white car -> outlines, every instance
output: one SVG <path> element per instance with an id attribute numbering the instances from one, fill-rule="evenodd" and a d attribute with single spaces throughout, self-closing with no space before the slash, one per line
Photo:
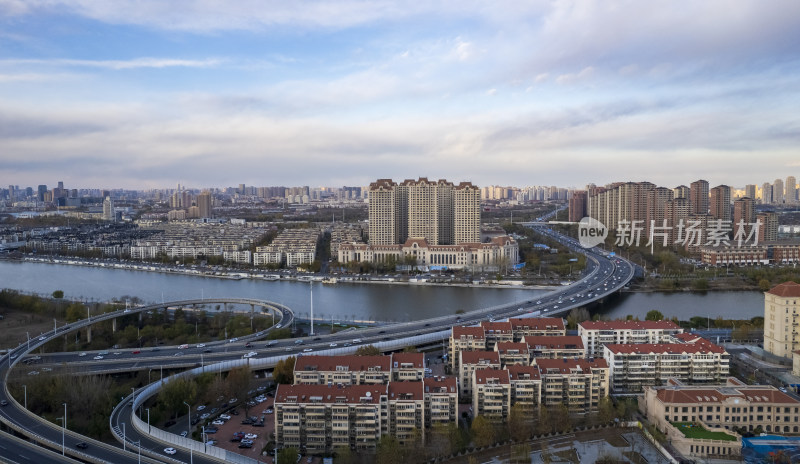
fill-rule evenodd
<path id="1" fill-rule="evenodd" d="M 330 343 L 329 347 L 334 347 L 338 346 L 337 343 Z"/>
<path id="2" fill-rule="evenodd" d="M 98 356 L 93 357 L 93 360 L 100 360 L 104 359 L 104 357 L 100 355 L 96 355 Z"/>
<path id="3" fill-rule="evenodd" d="M 164 453 L 168 454 L 169 455 L 173 455 L 177 453 L 176 449 L 171 447 L 164 449 Z"/>
<path id="4" fill-rule="evenodd" d="M 86 352 L 82 352 L 78 355 L 81 357 L 83 357 L 87 355 L 87 353 Z"/>
<path id="5" fill-rule="evenodd" d="M 198 405 L 196 409 L 197 411 L 201 411 L 205 409 L 207 407 L 204 405 Z"/>
<path id="6" fill-rule="evenodd" d="M 219 420 L 214 420 L 212 423 L 212 425 L 221 426 L 225 424 L 225 421 L 221 420 L 217 419 Z"/>
<path id="7" fill-rule="evenodd" d="M 222 414 L 218 417 L 221 419 L 226 421 L 231 419 L 231 416 L 227 414 Z"/>
<path id="8" fill-rule="evenodd" d="M 204 348 L 206 345 L 202 343 L 200 343 L 195 346 L 198 348 Z"/>
<path id="9" fill-rule="evenodd" d="M 258 438 L 258 435 L 254 433 L 249 433 L 245 435 L 246 440 L 247 439 L 254 439 Z"/>
<path id="10" fill-rule="evenodd" d="M 311 352 L 314 350 L 311 348 L 307 348 L 302 351 L 304 352 Z"/>

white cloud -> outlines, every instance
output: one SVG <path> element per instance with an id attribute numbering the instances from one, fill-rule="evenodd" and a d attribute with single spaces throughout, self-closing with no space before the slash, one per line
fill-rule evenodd
<path id="1" fill-rule="evenodd" d="M 496 88 L 492 88 L 488 90 L 487 89 L 486 94 L 488 96 L 493 96 L 497 94 L 497 90 Z"/>
<path id="2" fill-rule="evenodd" d="M 5 65 L 15 66 L 20 65 L 34 65 L 101 68 L 118 70 L 146 68 L 188 67 L 197 68 L 205 68 L 218 66 L 222 61 L 217 59 L 194 60 L 143 57 L 129 60 L 90 60 L 68 59 L 14 59 L 0 60 L 0 66 Z"/>
<path id="3" fill-rule="evenodd" d="M 589 66 L 584 68 L 578 73 L 571 73 L 559 75 L 556 79 L 557 84 L 571 84 L 587 80 L 592 77 L 595 71 L 593 67 Z"/>

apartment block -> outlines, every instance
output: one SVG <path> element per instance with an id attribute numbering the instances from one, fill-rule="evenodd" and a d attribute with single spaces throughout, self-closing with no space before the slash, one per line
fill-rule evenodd
<path id="1" fill-rule="evenodd" d="M 425 418 L 427 427 L 438 425 L 447 425 L 451 423 L 457 423 L 459 419 L 458 414 L 458 408 L 459 400 L 457 382 L 456 377 L 427 377 L 423 379 L 425 404 L 426 410 Z"/>
<path id="2" fill-rule="evenodd" d="M 453 326 L 451 329 L 451 335 L 449 341 L 449 348 L 448 355 L 453 372 L 457 372 L 459 368 L 459 353 L 462 351 L 485 351 L 487 347 L 485 335 L 483 327 L 477 326 Z"/>
<path id="3" fill-rule="evenodd" d="M 690 183 L 689 198 L 691 205 L 691 213 L 695 214 L 704 215 L 708 214 L 709 210 L 709 183 L 703 179 Z"/>
<path id="4" fill-rule="evenodd" d="M 777 213 L 771 212 L 764 212 L 756 214 L 756 219 L 760 224 L 758 235 L 758 242 L 777 241 L 778 227 L 779 223 Z"/>
<path id="5" fill-rule="evenodd" d="M 415 433 L 420 433 L 423 442 L 425 438 L 425 403 L 423 381 L 413 382 L 391 382 L 388 386 L 388 432 L 397 439 L 401 445 L 415 443 Z"/>
<path id="6" fill-rule="evenodd" d="M 540 359 L 536 358 L 533 365 L 539 368 L 541 379 L 541 404 L 548 407 L 563 404 L 572 410 L 584 412 L 597 407 L 599 399 L 608 395 L 610 378 L 609 363 L 604 359 Z"/>
<path id="7" fill-rule="evenodd" d="M 725 349 L 703 339 L 692 339 L 690 334 L 682 334 L 681 338 L 688 343 L 635 344 L 631 345 L 615 344 L 607 344 L 604 348 L 604 356 L 611 370 L 611 387 L 614 392 L 640 392 L 645 386 L 662 385 L 671 377 L 683 382 L 700 383 L 719 383 L 729 375 L 729 355 Z"/>
<path id="8" fill-rule="evenodd" d="M 432 245 L 456 245 L 462 243 L 480 243 L 480 189 L 467 181 L 456 185 L 445 180 L 433 181 L 423 177 L 417 180 L 406 180 L 398 184 L 389 179 L 380 179 L 369 186 L 369 245 L 385 245 L 405 243 L 408 238 L 422 238 Z"/>
<path id="9" fill-rule="evenodd" d="M 513 365 L 530 365 L 532 359 L 529 350 L 527 343 L 505 341 L 507 342 L 496 343 L 493 350 L 499 354 L 501 365 L 506 367 Z"/>
<path id="10" fill-rule="evenodd" d="M 494 422 L 506 422 L 511 406 L 511 387 L 508 370 L 495 369 L 483 369 L 473 371 L 471 380 L 472 384 L 472 405 L 475 416 L 480 415 Z"/>
<path id="11" fill-rule="evenodd" d="M 391 356 L 364 356 L 346 355 L 344 356 L 298 356 L 295 362 L 294 375 L 294 383 L 306 385 L 351 385 L 374 384 L 386 384 L 392 379 Z"/>
<path id="12" fill-rule="evenodd" d="M 280 384 L 276 392 L 274 409 L 275 437 L 278 447 L 283 448 L 288 447 L 305 448 L 308 453 L 323 453 L 339 447 L 349 447 L 358 451 L 374 450 L 380 437 L 388 432 L 387 407 L 387 385 L 351 385 L 343 387 L 322 385 L 288 385 Z"/>
<path id="13" fill-rule="evenodd" d="M 491 351 L 460 351 L 458 378 L 460 390 L 459 395 L 466 397 L 472 395 L 473 374 L 475 370 L 494 369 L 498 370 L 502 367 L 500 362 L 499 353 Z"/>
<path id="14" fill-rule="evenodd" d="M 512 326 L 509 321 L 498 321 L 494 322 L 488 321 L 482 321 L 480 325 L 483 329 L 486 340 L 486 350 L 493 350 L 495 345 L 500 342 L 510 342 L 514 340 Z"/>
<path id="15" fill-rule="evenodd" d="M 512 326 L 512 331 L 514 335 L 514 341 L 522 341 L 523 337 L 530 336 L 561 336 L 566 335 L 566 330 L 563 318 L 541 317 L 543 318 L 509 318 L 508 320 Z"/>
<path id="16" fill-rule="evenodd" d="M 394 353 L 390 355 L 391 359 L 391 373 L 392 381 L 423 381 L 425 372 L 425 357 L 424 353 Z"/>
<path id="17" fill-rule="evenodd" d="M 603 344 L 625 344 L 658 343 L 669 341 L 671 336 L 680 333 L 684 330 L 672 321 L 663 320 L 661 321 L 585 321 L 578 324 L 578 333 L 582 340 L 588 357 L 604 357 Z"/>
<path id="18" fill-rule="evenodd" d="M 547 358 L 551 359 L 568 358 L 582 358 L 586 357 L 586 350 L 583 342 L 581 336 L 526 336 L 523 343 L 527 346 L 532 358 Z"/>
<path id="19" fill-rule="evenodd" d="M 769 352 L 781 357 L 792 358 L 792 353 L 800 348 L 800 336 L 798 336 L 798 327 L 800 323 L 800 284 L 789 281 L 774 287 L 765 293 L 764 304 L 764 349 Z"/>
<path id="20" fill-rule="evenodd" d="M 509 375 L 509 380 L 511 387 L 511 401 L 512 405 L 521 404 L 528 408 L 532 409 L 541 403 L 542 383 L 541 373 L 538 366 L 522 365 L 513 365 L 505 367 Z"/>
<path id="21" fill-rule="evenodd" d="M 726 185 L 720 185 L 710 189 L 709 208 L 709 213 L 714 219 L 722 221 L 731 221 L 731 188 Z"/>

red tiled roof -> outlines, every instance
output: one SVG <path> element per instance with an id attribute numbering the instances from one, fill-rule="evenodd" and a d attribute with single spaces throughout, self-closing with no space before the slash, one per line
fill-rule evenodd
<path id="1" fill-rule="evenodd" d="M 487 362 L 495 364 L 500 364 L 499 353 L 491 351 L 484 351 L 480 350 L 478 351 L 460 351 L 461 361 L 462 364 L 479 364 L 482 360 L 485 364 Z"/>
<path id="2" fill-rule="evenodd" d="M 662 403 L 673 404 L 712 403 L 722 402 L 730 398 L 745 399 L 751 403 L 773 403 L 800 404 L 800 402 L 790 396 L 779 391 L 773 387 L 767 388 L 754 388 L 723 386 L 725 387 L 704 387 L 680 386 L 676 387 L 658 388 L 656 395 Z"/>
<path id="3" fill-rule="evenodd" d="M 658 344 L 606 344 L 605 347 L 609 349 L 612 353 L 643 354 L 670 354 L 693 353 L 706 353 L 710 352 L 717 353 L 724 353 L 725 349 L 709 342 L 704 343 L 698 342 L 693 344 L 670 343 Z"/>
<path id="4" fill-rule="evenodd" d="M 510 382 L 509 375 L 509 371 L 502 369 L 482 369 L 474 371 L 475 379 L 475 384 L 485 384 L 492 380 L 493 380 L 497 383 L 503 384 L 507 384 Z"/>
<path id="5" fill-rule="evenodd" d="M 423 379 L 424 386 L 426 393 L 457 393 L 457 382 L 455 377 L 428 377 Z"/>
<path id="6" fill-rule="evenodd" d="M 390 382 L 388 386 L 388 394 L 389 400 L 397 399 L 400 395 L 409 395 L 412 397 L 405 399 L 422 400 L 423 398 L 423 392 L 424 390 L 422 381 L 405 381 L 403 382 Z"/>
<path id="7" fill-rule="evenodd" d="M 594 358 L 593 360 L 585 359 L 555 359 L 535 358 L 533 364 L 539 367 L 543 374 L 548 373 L 549 370 L 556 369 L 565 374 L 570 373 L 570 369 L 579 369 L 584 373 L 590 373 L 591 369 L 608 368 L 608 364 L 606 360 L 602 358 Z"/>
<path id="8" fill-rule="evenodd" d="M 768 291 L 770 294 L 782 297 L 800 297 L 800 284 L 792 281 L 788 281 L 778 285 Z"/>
<path id="9" fill-rule="evenodd" d="M 509 377 L 511 381 L 518 380 L 523 377 L 527 376 L 533 380 L 541 378 L 541 373 L 539 367 L 535 366 L 514 365 L 512 366 L 508 366 L 506 370 L 509 372 Z"/>
<path id="10" fill-rule="evenodd" d="M 275 403 L 283 403 L 290 402 L 289 399 L 294 397 L 291 402 L 302 403 L 311 403 L 311 397 L 321 398 L 321 401 L 325 403 L 332 403 L 337 401 L 337 399 L 342 399 L 348 403 L 363 403 L 362 398 L 368 397 L 372 398 L 369 402 L 372 404 L 379 404 L 381 394 L 386 396 L 387 390 L 387 385 L 357 385 L 339 386 L 317 385 L 297 385 L 279 384 L 275 396 Z"/>
<path id="11" fill-rule="evenodd" d="M 452 336 L 454 339 L 458 339 L 464 336 L 468 337 L 471 336 L 476 339 L 485 339 L 485 333 L 483 327 L 477 326 L 452 326 Z"/>
<path id="12" fill-rule="evenodd" d="M 482 321 L 481 326 L 484 330 L 485 333 L 489 332 L 509 334 L 512 333 L 512 326 L 510 322 L 506 321 L 504 322 L 500 321 L 496 322 Z"/>
<path id="13" fill-rule="evenodd" d="M 510 350 L 517 350 L 521 354 L 527 354 L 529 350 L 528 345 L 524 343 L 516 342 L 498 342 L 495 346 L 495 350 L 499 353 L 506 353 Z"/>
<path id="14" fill-rule="evenodd" d="M 349 371 L 366 371 L 372 368 L 378 367 L 380 372 L 389 372 L 391 356 L 382 355 L 374 356 L 362 356 L 348 355 L 336 356 L 312 355 L 310 356 L 300 356 L 296 359 L 295 368 L 295 372 L 310 371 L 336 371 L 338 366 L 346 366 Z"/>
<path id="15" fill-rule="evenodd" d="M 563 319 L 559 318 L 552 318 L 549 317 L 545 318 L 509 318 L 509 321 L 515 330 L 522 330 L 527 328 L 529 330 L 564 330 L 565 328 Z"/>
<path id="16" fill-rule="evenodd" d="M 681 329 L 678 325 L 673 322 L 668 320 L 654 321 L 631 321 L 626 320 L 622 321 L 585 321 L 578 324 L 586 330 L 644 330 L 667 329 Z"/>
<path id="17" fill-rule="evenodd" d="M 392 363 L 393 368 L 395 365 L 398 367 L 403 364 L 412 363 L 414 368 L 418 368 L 420 369 L 424 368 L 424 353 L 394 353 L 391 355 Z"/>
<path id="18" fill-rule="evenodd" d="M 584 349 L 584 345 L 580 336 L 526 336 L 523 340 L 532 350 L 538 347 L 546 349 Z"/>

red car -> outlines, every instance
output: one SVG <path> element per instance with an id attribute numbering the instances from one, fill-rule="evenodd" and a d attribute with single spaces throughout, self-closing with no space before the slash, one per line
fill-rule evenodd
<path id="1" fill-rule="evenodd" d="M 136 350 L 131 353 L 133 354 L 140 354 L 141 352 L 140 350 Z"/>

